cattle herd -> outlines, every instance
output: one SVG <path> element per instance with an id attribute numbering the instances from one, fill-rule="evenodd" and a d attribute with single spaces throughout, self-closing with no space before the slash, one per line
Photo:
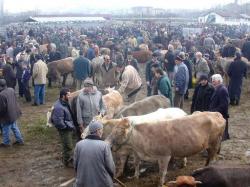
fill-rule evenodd
<path id="1" fill-rule="evenodd" d="M 140 171 L 140 165 L 142 161 L 157 162 L 159 169 L 159 186 L 196 187 L 250 187 L 250 166 L 217 166 L 209 163 L 214 163 L 219 152 L 226 121 L 219 112 L 195 112 L 189 115 L 180 108 L 173 108 L 167 98 L 161 95 L 154 95 L 126 105 L 121 94 L 113 88 L 107 88 L 103 98 L 107 111 L 105 116 L 96 116 L 96 120 L 101 121 L 104 126 L 104 132 L 103 137 L 111 146 L 116 165 L 116 177 L 122 177 L 128 159 L 133 161 L 135 170 L 134 176 L 139 179 Z M 172 44 L 176 51 L 185 51 L 189 56 L 190 60 L 194 60 L 194 54 L 198 51 L 209 54 L 209 60 L 214 71 L 223 75 L 227 85 L 227 69 L 237 50 L 243 52 L 243 61 L 249 64 L 250 56 L 250 44 L 248 40 L 247 29 L 242 26 L 238 28 L 231 26 L 217 26 L 211 25 L 204 27 L 201 34 L 193 33 L 187 38 L 183 37 L 181 27 L 149 23 L 135 23 L 131 25 L 113 23 L 102 28 L 93 28 L 75 27 L 71 25 L 63 25 L 55 27 L 51 25 L 26 25 L 22 28 L 12 25 L 7 29 L 6 36 L 2 41 L 1 53 L 6 55 L 6 50 L 11 46 L 16 54 L 11 57 L 13 62 L 18 61 L 18 54 L 24 52 L 29 60 L 33 53 L 40 53 L 45 61 L 51 52 L 56 53 L 52 49 L 54 45 L 61 58 L 48 62 L 48 77 L 53 81 L 61 81 L 60 76 L 63 76 L 63 85 L 67 84 L 67 76 L 73 73 L 73 60 L 79 56 L 79 50 L 88 50 L 91 43 L 100 48 L 100 52 L 94 54 L 98 55 L 91 62 L 91 68 L 92 76 L 96 85 L 102 81 L 98 71 L 99 55 L 109 55 L 114 63 L 121 52 L 125 59 L 129 48 L 132 52 L 132 56 L 140 63 L 145 63 L 151 59 L 153 52 L 157 51 L 159 60 L 164 62 L 168 44 Z M 167 173 L 169 163 L 172 158 L 181 158 L 186 166 L 188 157 L 201 153 L 207 152 L 205 167 L 194 171 L 190 176 L 180 176 L 174 181 L 168 182 Z M 69 103 L 74 117 L 76 120 L 76 101 L 81 89 L 70 94 Z M 207 47 L 204 42 L 206 38 L 214 39 L 214 45 Z M 47 114 L 47 125 L 51 127 L 50 118 L 52 107 Z M 80 137 L 85 138 L 88 133 L 88 126 Z M 134 45 L 133 40 L 137 40 L 138 44 Z M 5 56 L 6 60 L 10 60 L 10 56 Z M 140 74 L 144 74 L 144 70 L 140 69 Z M 27 52 L 30 46 L 31 54 Z"/>

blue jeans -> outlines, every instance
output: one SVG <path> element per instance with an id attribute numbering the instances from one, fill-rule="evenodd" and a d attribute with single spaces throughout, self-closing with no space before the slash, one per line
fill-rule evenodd
<path id="1" fill-rule="evenodd" d="M 45 102 L 45 84 L 41 84 L 39 85 L 34 85 L 34 103 L 38 105 L 46 103 Z"/>
<path id="2" fill-rule="evenodd" d="M 12 122 L 14 123 L 6 124 L 2 124 L 2 128 L 3 144 L 10 145 L 11 141 L 10 140 L 10 130 L 12 130 L 12 132 L 13 132 L 17 142 L 22 143 L 23 143 L 23 139 L 19 129 L 16 122 Z"/>

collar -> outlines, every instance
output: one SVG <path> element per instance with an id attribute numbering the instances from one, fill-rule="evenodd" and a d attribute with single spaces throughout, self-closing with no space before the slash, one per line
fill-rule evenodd
<path id="1" fill-rule="evenodd" d="M 95 140 L 99 140 L 103 141 L 99 136 L 92 134 L 91 134 L 87 136 L 86 137 L 85 139 Z"/>

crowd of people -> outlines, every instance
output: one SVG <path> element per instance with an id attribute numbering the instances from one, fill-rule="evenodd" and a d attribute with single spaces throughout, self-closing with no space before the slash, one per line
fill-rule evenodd
<path id="1" fill-rule="evenodd" d="M 188 90 L 193 87 L 192 104 L 190 108 L 190 113 L 197 111 L 216 111 L 221 113 L 227 122 L 226 128 L 223 136 L 223 140 L 231 139 L 228 132 L 229 104 L 239 106 L 243 79 L 247 74 L 247 65 L 242 60 L 242 55 L 248 58 L 248 52 L 250 48 L 250 41 L 244 38 L 243 53 L 237 52 L 235 46 L 226 43 L 226 37 L 232 37 L 236 36 L 246 37 L 246 29 L 226 26 L 214 26 L 204 27 L 202 33 L 191 33 L 188 37 L 184 37 L 180 27 L 173 28 L 163 24 L 143 23 L 145 24 L 121 25 L 114 24 L 107 26 L 92 28 L 62 26 L 52 27 L 48 25 L 30 25 L 22 27 L 10 26 L 2 40 L 0 50 L 1 54 L 0 59 L 0 121 L 3 140 L 1 147 L 9 147 L 11 143 L 9 138 L 11 129 L 14 133 L 16 140 L 15 145 L 23 145 L 24 141 L 17 124 L 17 119 L 22 115 L 14 91 L 17 87 L 19 98 L 25 97 L 26 102 L 31 102 L 32 98 L 29 87 L 34 86 L 34 97 L 33 106 L 45 105 L 46 97 L 45 98 L 48 69 L 47 63 L 70 56 L 69 47 L 79 50 L 79 56 L 73 60 L 73 73 L 76 80 L 76 90 L 82 90 L 77 98 L 77 119 L 73 119 L 71 109 L 68 102 L 71 91 L 67 88 L 61 88 L 59 98 L 55 103 L 51 117 L 51 121 L 57 129 L 63 145 L 63 164 L 67 167 L 73 165 L 77 173 L 76 178 L 76 186 L 112 186 L 112 180 L 115 172 L 115 168 L 110 148 L 101 138 L 103 126 L 98 122 L 93 122 L 93 117 L 99 115 L 105 115 L 106 107 L 103 102 L 101 90 L 107 87 L 115 87 L 124 97 L 125 101 L 133 103 L 144 85 L 142 75 L 146 77 L 147 96 L 156 95 L 162 95 L 169 99 L 172 107 L 183 108 L 184 99 L 188 99 L 190 95 Z M 223 49 L 224 45 L 230 45 L 229 48 L 234 57 L 228 69 L 217 72 L 215 50 Z M 146 63 L 145 69 L 141 69 L 137 59 L 133 57 L 133 51 L 139 51 L 139 44 L 146 44 L 152 53 L 152 57 Z M 74 160 L 73 157 L 73 149 L 74 145 L 72 135 L 77 127 L 82 132 L 89 124 L 90 135 L 85 139 L 77 143 L 75 147 Z M 223 84 L 223 77 L 226 73 L 230 77 L 229 85 Z M 40 49 L 43 44 L 49 44 L 44 52 Z M 109 48 L 109 52 L 101 51 L 102 47 Z M 194 88 L 194 79 L 197 83 Z"/>

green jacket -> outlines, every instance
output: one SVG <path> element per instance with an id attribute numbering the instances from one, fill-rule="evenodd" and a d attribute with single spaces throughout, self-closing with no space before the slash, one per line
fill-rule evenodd
<path id="1" fill-rule="evenodd" d="M 171 105 L 173 105 L 172 98 L 172 89 L 169 78 L 165 75 L 164 75 L 160 77 L 157 84 L 158 86 L 158 91 L 159 91 L 161 95 L 163 95 L 168 98 L 169 98 L 169 99 L 171 103 Z"/>

